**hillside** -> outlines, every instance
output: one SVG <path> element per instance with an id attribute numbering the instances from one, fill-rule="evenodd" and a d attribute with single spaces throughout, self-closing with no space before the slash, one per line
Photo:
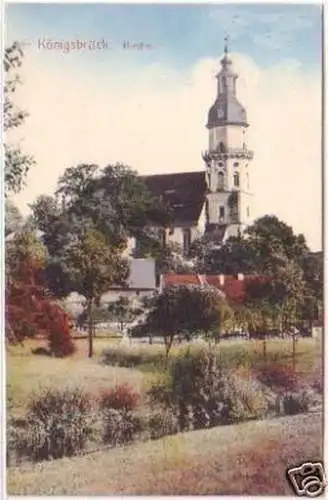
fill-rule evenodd
<path id="1" fill-rule="evenodd" d="M 218 427 L 208 430 L 196 431 L 177 435 L 156 441 L 152 441 L 95 453 L 84 456 L 33 465 L 28 465 L 8 470 L 8 495 L 55 495 L 166 494 L 180 495 L 185 494 L 247 494 L 251 495 L 262 494 L 288 495 L 292 493 L 285 477 L 286 467 L 297 465 L 302 461 L 320 459 L 322 455 L 321 441 L 322 429 L 322 414 L 314 413 L 263 421 L 256 421 L 230 426 Z"/>

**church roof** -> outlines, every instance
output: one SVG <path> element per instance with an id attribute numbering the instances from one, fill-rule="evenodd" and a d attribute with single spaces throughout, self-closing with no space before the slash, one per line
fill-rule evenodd
<path id="1" fill-rule="evenodd" d="M 222 125 L 235 124 L 240 125 L 247 126 L 247 118 L 245 108 L 240 104 L 235 96 L 230 94 L 226 95 L 224 94 L 220 94 L 213 105 L 210 109 L 208 114 L 208 118 L 207 127 L 210 128 Z"/>
<path id="2" fill-rule="evenodd" d="M 236 96 L 236 80 L 238 79 L 238 75 L 232 70 L 232 61 L 228 55 L 228 46 L 226 42 L 224 52 L 225 52 L 224 56 L 221 60 L 221 69 L 216 77 L 218 81 L 218 87 L 216 100 L 210 109 L 208 115 L 207 127 L 212 128 L 217 126 L 233 124 L 245 126 L 248 126 L 246 112 L 245 108 L 241 105 Z"/>
<path id="3" fill-rule="evenodd" d="M 154 197 L 161 199 L 170 206 L 173 212 L 174 225 L 182 225 L 196 223 L 200 216 L 205 200 L 206 186 L 205 171 L 199 171 L 197 172 L 189 172 L 141 176 L 147 187 Z"/>

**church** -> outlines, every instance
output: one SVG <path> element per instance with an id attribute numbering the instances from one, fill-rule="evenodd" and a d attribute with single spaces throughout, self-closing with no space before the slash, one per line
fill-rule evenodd
<path id="1" fill-rule="evenodd" d="M 216 76 L 217 82 L 217 93 L 214 103 L 209 109 L 206 127 L 208 131 L 208 149 L 201 153 L 205 169 L 201 171 L 143 176 L 141 177 L 155 198 L 164 200 L 172 208 L 174 224 L 164 230 L 163 238 L 165 242 L 177 242 L 186 254 L 191 242 L 208 232 L 215 232 L 217 239 L 222 242 L 231 236 L 240 235 L 249 223 L 251 215 L 250 164 L 254 153 L 248 149 L 246 138 L 248 126 L 246 111 L 237 98 L 237 83 L 238 75 L 234 72 L 226 41 L 220 70 Z"/>

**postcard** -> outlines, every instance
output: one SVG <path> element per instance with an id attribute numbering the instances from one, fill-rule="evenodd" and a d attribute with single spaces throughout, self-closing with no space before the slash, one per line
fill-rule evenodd
<path id="1" fill-rule="evenodd" d="M 302 496 L 315 497 L 324 493 L 326 483 L 324 466 L 323 301 L 323 6 L 319 4 L 242 4 L 6 3 L 5 8 L 4 84 L 5 330 L 3 349 L 5 360 L 5 488 L 9 495 L 45 496 L 194 495 Z"/>

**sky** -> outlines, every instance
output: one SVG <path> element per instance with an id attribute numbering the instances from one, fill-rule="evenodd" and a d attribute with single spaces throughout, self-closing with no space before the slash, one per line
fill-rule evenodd
<path id="1" fill-rule="evenodd" d="M 110 163 L 123 162 L 142 174 L 196 171 L 205 169 L 201 154 L 208 147 L 207 114 L 216 97 L 216 74 L 219 70 L 225 35 L 229 35 L 229 48 L 235 69 L 239 75 L 237 86 L 238 98 L 247 110 L 249 124 L 247 143 L 254 153 L 251 169 L 251 189 L 254 194 L 252 210 L 253 219 L 268 214 L 275 214 L 294 228 L 295 232 L 304 234 L 311 249 L 321 250 L 322 209 L 321 204 L 322 175 L 321 152 L 321 10 L 320 4 L 195 4 L 191 5 L 157 4 L 12 4 L 6 5 L 6 45 L 17 39 L 25 43 L 25 57 L 20 71 L 23 83 L 15 95 L 16 103 L 29 112 L 29 116 L 24 125 L 7 136 L 6 140 L 20 143 L 23 149 L 34 155 L 36 164 L 29 173 L 26 187 L 13 200 L 25 215 L 29 206 L 39 194 L 53 194 L 59 176 L 70 166 L 90 162 L 104 166 Z M 86 48 L 65 50 L 62 42 L 72 42 L 83 41 Z M 137 42 L 144 45 L 142 49 L 132 49 L 131 45 Z"/>

